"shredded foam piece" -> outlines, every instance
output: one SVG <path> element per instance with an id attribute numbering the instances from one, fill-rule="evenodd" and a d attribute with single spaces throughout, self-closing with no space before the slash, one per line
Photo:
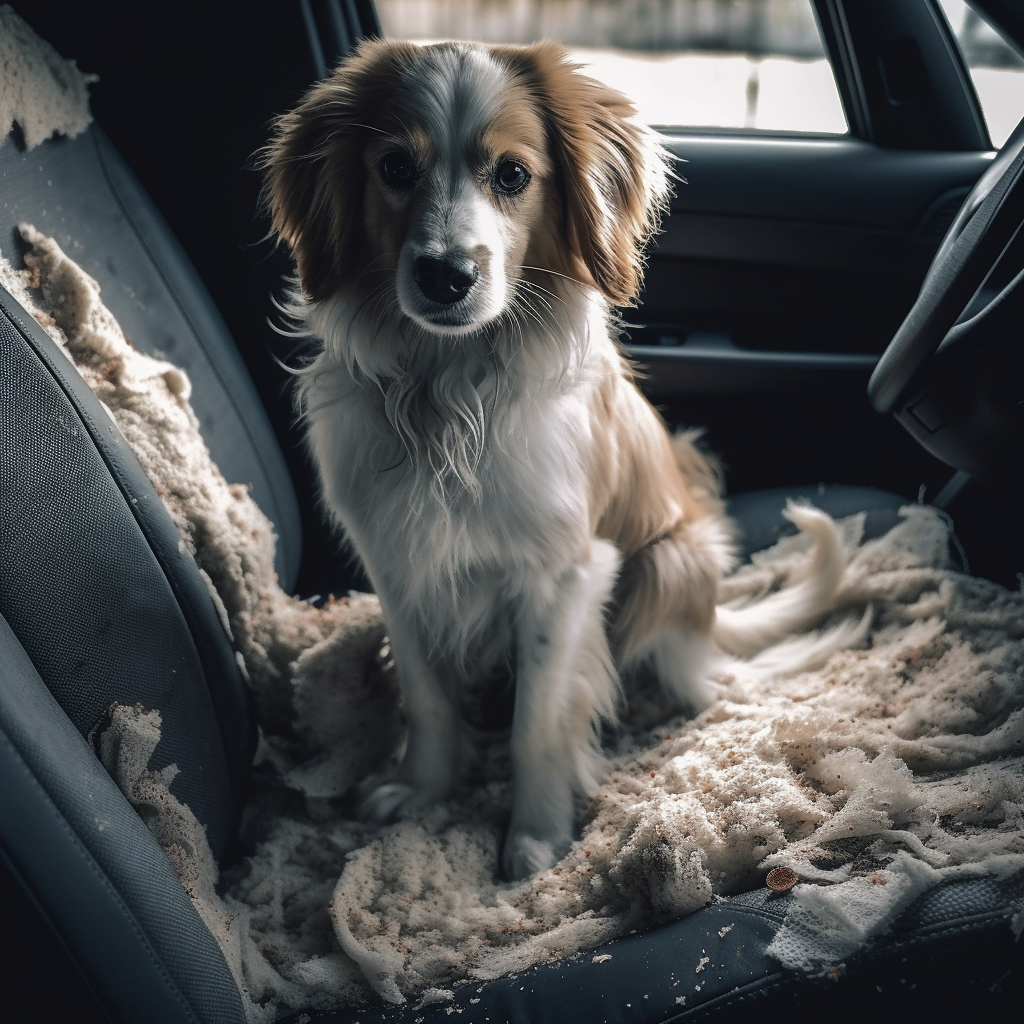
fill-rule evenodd
<path id="1" fill-rule="evenodd" d="M 954 572 L 948 566 L 949 523 L 931 508 L 910 505 L 888 535 L 861 544 L 861 516 L 841 523 L 851 555 L 835 615 L 825 626 L 872 611 L 867 636 L 816 668 L 779 673 L 771 658 L 735 664 L 717 679 L 720 699 L 694 720 L 672 715 L 652 694 L 638 694 L 614 750 L 611 773 L 580 815 L 580 838 L 556 867 L 516 885 L 497 882 L 498 857 L 510 799 L 507 748 L 487 743 L 469 781 L 453 798 L 398 824 L 380 827 L 353 821 L 343 810 L 362 788 L 389 776 L 405 741 L 399 699 L 376 599 L 362 594 L 318 610 L 281 593 L 273 573 L 273 531 L 244 490 L 224 483 L 203 445 L 180 370 L 131 350 L 101 301 L 95 284 L 48 239 L 26 227 L 28 272 L 0 264 L 0 278 L 60 343 L 125 433 L 218 596 L 257 699 L 261 728 L 253 794 L 241 828 L 247 856 L 214 886 L 215 866 L 186 817 L 160 840 L 236 973 L 254 1021 L 373 998 L 393 1003 L 444 1000 L 457 985 L 505 976 L 547 961 L 581 955 L 616 937 L 690 914 L 723 895 L 759 887 L 773 866 L 792 867 L 801 880 L 786 898 L 792 910 L 769 950 L 783 965 L 814 975 L 835 966 L 885 929 L 915 897 L 945 878 L 973 874 L 1008 877 L 1024 870 L 1024 595 Z M 742 603 L 777 587 L 805 563 L 806 539 L 792 536 L 759 555 L 724 581 L 724 599 Z M 140 801 L 138 778 L 157 788 L 162 778 L 146 775 L 159 720 L 149 715 L 106 761 L 131 801 Z M 1024 912 L 1017 906 L 1007 924 L 1020 934 Z"/>
<path id="2" fill-rule="evenodd" d="M 201 918 L 219 943 L 249 1011 L 249 1019 L 256 1022 L 263 1016 L 258 1006 L 249 999 L 241 964 L 241 937 L 238 921 L 214 890 L 217 871 L 204 829 L 191 810 L 170 793 L 169 787 L 178 773 L 176 766 L 170 765 L 159 772 L 150 771 L 148 764 L 161 736 L 161 717 L 159 712 L 139 705 L 131 706 L 115 704 L 108 710 L 108 720 L 96 734 L 96 748 L 102 763 L 163 848 Z"/>
<path id="3" fill-rule="evenodd" d="M 6 137 L 15 123 L 20 127 L 26 148 L 31 149 L 56 133 L 74 138 L 90 125 L 88 85 L 99 80 L 96 75 L 81 73 L 74 61 L 65 59 L 48 43 L 40 38 L 7 4 L 0 6 L 0 140 Z"/>

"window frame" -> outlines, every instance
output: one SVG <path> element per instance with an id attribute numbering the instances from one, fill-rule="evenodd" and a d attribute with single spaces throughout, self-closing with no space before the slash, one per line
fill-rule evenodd
<path id="1" fill-rule="evenodd" d="M 851 135 L 884 148 L 947 151 L 992 150 L 987 126 L 968 70 L 944 15 L 935 0 L 811 0 L 817 15 L 823 43 L 834 72 Z M 886 79 L 886 67 L 895 68 L 899 55 L 910 56 L 915 65 L 899 88 Z"/>

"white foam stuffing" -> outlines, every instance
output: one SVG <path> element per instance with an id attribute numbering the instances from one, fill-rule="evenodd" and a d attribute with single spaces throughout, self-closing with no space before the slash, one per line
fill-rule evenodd
<path id="1" fill-rule="evenodd" d="M 74 61 L 63 58 L 51 45 L 41 38 L 7 4 L 0 5 L 0 141 L 6 137 L 15 123 L 20 127 L 26 148 L 31 149 L 56 133 L 74 138 L 90 124 L 88 85 L 99 80 L 96 75 L 81 73 Z"/>
<path id="2" fill-rule="evenodd" d="M 201 441 L 182 372 L 131 349 L 100 300 L 97 286 L 49 240 L 26 227 L 28 271 L 1 270 L 4 281 L 62 345 L 125 433 L 217 594 L 256 695 L 262 729 L 252 798 L 241 830 L 249 855 L 221 878 L 183 808 L 163 814 L 179 824 L 157 834 L 241 982 L 253 1021 L 271 1020 L 277 1012 L 378 998 L 391 1002 L 445 1000 L 459 982 L 487 980 L 593 948 L 616 936 L 692 913 L 722 895 L 761 886 L 770 867 L 788 865 L 801 879 L 786 898 L 792 909 L 770 950 L 784 965 L 809 973 L 835 968 L 922 892 L 943 878 L 966 873 L 1007 876 L 1024 870 L 1024 596 L 949 569 L 947 523 L 936 511 L 911 504 L 887 536 L 859 544 L 860 518 L 842 524 L 853 550 L 838 613 L 873 613 L 867 641 L 833 655 L 819 670 L 774 675 L 771 659 L 719 679 L 721 698 L 694 720 L 669 715 L 643 694 L 617 741 L 611 775 L 580 814 L 580 839 L 556 868 L 515 886 L 496 880 L 498 853 L 509 801 L 508 761 L 501 743 L 488 743 L 466 788 L 449 801 L 393 826 L 371 827 L 345 816 L 355 786 L 392 770 L 402 745 L 402 723 L 377 602 L 367 595 L 320 610 L 282 594 L 273 575 L 273 533 L 243 488 L 224 483 Z M 157 711 L 125 715 L 133 728 L 104 737 L 105 763 L 144 818 L 166 780 L 145 768 L 158 733 Z M 771 588 L 802 564 L 804 541 L 791 537 L 726 580 L 725 599 L 742 602 Z"/>

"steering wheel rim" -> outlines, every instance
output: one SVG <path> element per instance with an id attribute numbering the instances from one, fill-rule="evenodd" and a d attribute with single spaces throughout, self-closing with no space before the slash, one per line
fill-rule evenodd
<path id="1" fill-rule="evenodd" d="M 876 364 L 868 385 L 868 397 L 877 412 L 889 413 L 898 411 L 905 399 L 920 391 L 931 360 L 981 286 L 1024 221 L 1024 123 L 1023 119 L 968 195 L 939 246 L 913 307 Z"/>

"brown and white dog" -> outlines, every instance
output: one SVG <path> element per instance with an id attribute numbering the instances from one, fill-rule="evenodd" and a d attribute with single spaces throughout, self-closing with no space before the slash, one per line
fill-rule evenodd
<path id="1" fill-rule="evenodd" d="M 826 611 L 846 564 L 837 529 L 826 515 L 808 507 L 790 509 L 791 518 L 816 541 L 804 579 L 743 610 L 717 607 L 718 581 L 733 563 L 729 524 L 721 513 L 716 472 L 685 436 L 673 439 L 639 390 L 618 343 L 613 308 L 634 302 L 641 288 L 644 249 L 667 204 L 670 175 L 664 152 L 623 96 L 580 73 L 557 43 L 517 47 L 371 41 L 310 92 L 295 110 L 279 118 L 263 159 L 273 229 L 296 257 L 300 289 L 294 306 L 303 331 L 323 341 L 318 357 L 300 373 L 298 395 L 326 504 L 361 558 L 382 604 L 407 712 L 409 740 L 396 779 L 375 789 L 361 805 L 366 817 L 384 822 L 446 797 L 461 770 L 460 692 L 505 666 L 516 673 L 511 749 L 514 795 L 501 869 L 513 879 L 550 867 L 573 839 L 574 802 L 601 778 L 600 724 L 618 712 L 620 672 L 647 662 L 678 699 L 700 709 L 712 699 L 711 662 L 719 653 L 747 656 L 807 626 Z"/>

